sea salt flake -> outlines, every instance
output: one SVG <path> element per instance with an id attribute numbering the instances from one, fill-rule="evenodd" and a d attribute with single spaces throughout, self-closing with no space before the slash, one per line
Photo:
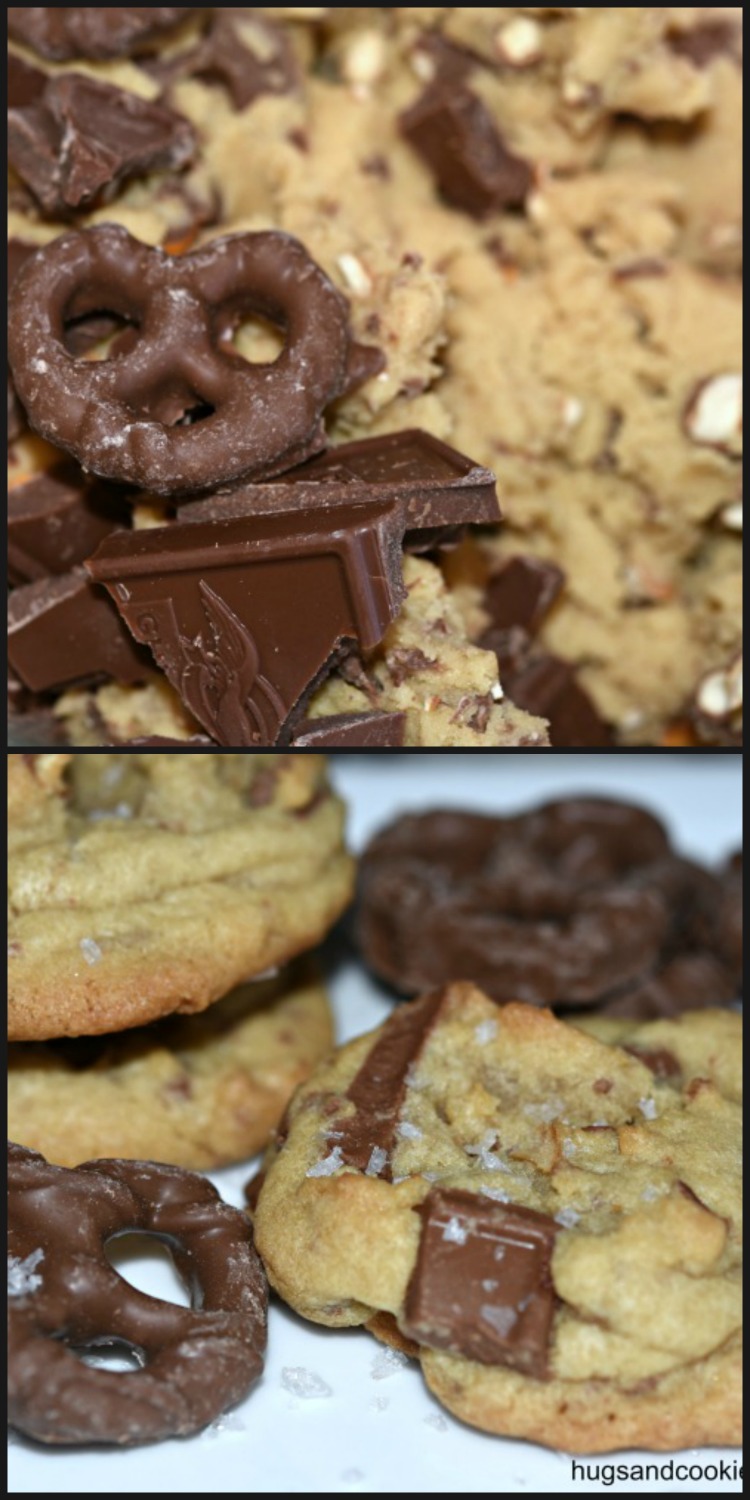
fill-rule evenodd
<path id="1" fill-rule="evenodd" d="M 342 1158 L 342 1147 L 336 1146 L 328 1156 L 315 1164 L 307 1170 L 306 1177 L 324 1177 L 332 1175 L 343 1165 Z"/>
<path id="2" fill-rule="evenodd" d="M 408 1364 L 407 1356 L 398 1350 L 387 1348 L 378 1353 L 371 1363 L 371 1379 L 380 1380 L 386 1379 L 401 1372 Z"/>
<path id="3" fill-rule="evenodd" d="M 323 1399 L 330 1398 L 333 1394 L 332 1388 L 317 1374 L 302 1367 L 283 1367 L 281 1378 L 281 1384 L 284 1390 L 301 1399 Z"/>
<path id="4" fill-rule="evenodd" d="M 646 1186 L 640 1194 L 640 1200 L 644 1202 L 653 1202 L 661 1196 L 661 1190 L 653 1184 Z"/>
<path id="5" fill-rule="evenodd" d="M 379 1176 L 387 1162 L 388 1156 L 387 1152 L 382 1147 L 373 1147 L 365 1171 L 365 1175 L 371 1177 L 375 1177 Z"/>
<path id="6" fill-rule="evenodd" d="M 480 1317 L 496 1330 L 502 1337 L 506 1337 L 512 1330 L 518 1319 L 518 1313 L 514 1308 L 489 1305 L 481 1305 L 480 1310 Z"/>
<path id="7" fill-rule="evenodd" d="M 474 1029 L 474 1037 L 478 1044 L 483 1046 L 489 1043 L 496 1037 L 498 1030 L 498 1022 L 494 1019 L 488 1019 L 478 1024 Z"/>
<path id="8" fill-rule="evenodd" d="M 384 1411 L 388 1408 L 390 1403 L 388 1397 L 380 1396 L 376 1396 L 370 1404 L 371 1409 L 380 1412 Z"/>
<path id="9" fill-rule="evenodd" d="M 569 1160 L 574 1157 L 578 1149 L 576 1143 L 570 1139 L 565 1139 L 562 1148 L 562 1153 L 565 1158 Z"/>
<path id="10" fill-rule="evenodd" d="M 37 1273 L 37 1268 L 45 1258 L 43 1248 L 32 1251 L 25 1259 L 8 1254 L 8 1287 L 7 1294 L 9 1298 L 21 1297 L 31 1294 L 42 1285 L 43 1277 Z"/>
<path id="11" fill-rule="evenodd" d="M 657 1110 L 656 1101 L 650 1097 L 639 1100 L 639 1109 L 646 1119 L 651 1120 L 657 1118 Z"/>
<path id="12" fill-rule="evenodd" d="M 102 951 L 98 944 L 91 938 L 83 938 L 80 942 L 80 948 L 85 960 L 89 965 L 93 965 L 99 962 L 102 958 Z"/>
<path id="13" fill-rule="evenodd" d="M 464 1150 L 467 1155 L 477 1157 L 483 1169 L 487 1171 L 495 1171 L 510 1172 L 510 1168 L 500 1157 L 496 1155 L 494 1149 L 497 1145 L 497 1133 L 489 1129 L 478 1144 L 465 1145 Z"/>
<path id="14" fill-rule="evenodd" d="M 523 1113 L 531 1119 L 543 1123 L 550 1123 L 558 1119 L 563 1106 L 563 1101 L 556 1096 L 545 1101 L 529 1103 L 523 1106 Z"/>
<path id="15" fill-rule="evenodd" d="M 398 1124 L 396 1131 L 397 1136 L 404 1139 L 420 1139 L 423 1133 L 418 1127 L 407 1121 L 403 1121 Z"/>
<path id="16" fill-rule="evenodd" d="M 580 1221 L 581 1215 L 576 1210 L 571 1207 L 565 1207 L 554 1215 L 555 1221 L 564 1227 L 571 1228 Z"/>
<path id="17" fill-rule="evenodd" d="M 468 1232 L 466 1228 L 457 1217 L 453 1216 L 449 1220 L 443 1229 L 442 1240 L 460 1245 L 465 1244 L 468 1236 Z"/>
<path id="18" fill-rule="evenodd" d="M 440 1433 L 448 1430 L 448 1423 L 445 1417 L 438 1413 L 427 1416 L 424 1420 L 424 1423 Z"/>

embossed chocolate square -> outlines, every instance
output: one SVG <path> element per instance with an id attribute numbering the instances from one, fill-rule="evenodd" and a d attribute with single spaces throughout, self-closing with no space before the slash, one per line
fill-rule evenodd
<path id="1" fill-rule="evenodd" d="M 551 1218 L 534 1210 L 462 1191 L 435 1188 L 420 1207 L 423 1224 L 417 1262 L 407 1290 L 403 1330 L 420 1344 L 445 1350 L 486 1365 L 503 1365 L 539 1380 L 549 1377 L 548 1354 L 555 1299 L 550 1267 L 557 1227 Z"/>

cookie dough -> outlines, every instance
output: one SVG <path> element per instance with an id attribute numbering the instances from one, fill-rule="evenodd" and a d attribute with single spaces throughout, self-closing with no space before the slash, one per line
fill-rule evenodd
<path id="1" fill-rule="evenodd" d="M 324 936 L 350 899 L 353 865 L 343 846 L 343 805 L 329 791 L 322 757 L 194 754 L 13 755 L 9 757 L 9 1041 L 25 1041 L 109 1033 L 172 1014 L 200 1011 L 244 981 L 310 948 Z"/>
<path id="2" fill-rule="evenodd" d="M 574 1453 L 634 1448 L 668 1449 L 741 1442 L 740 1112 L 730 1058 L 739 1048 L 742 1024 L 738 1015 L 705 1013 L 637 1030 L 637 1049 L 602 1040 L 539 1010 L 514 1003 L 499 1009 L 465 982 L 403 1006 L 377 1031 L 346 1045 L 297 1093 L 269 1157 L 253 1223 L 272 1286 L 302 1315 L 333 1328 L 373 1323 L 373 1331 L 410 1340 L 430 1388 L 451 1411 L 481 1430 L 530 1439 Z"/>
<path id="3" fill-rule="evenodd" d="M 293 1091 L 325 1056 L 333 1042 L 332 1018 L 325 990 L 312 974 L 292 970 L 288 975 L 244 985 L 197 1016 L 174 1017 L 117 1035 L 63 1042 L 11 1044 L 8 1061 L 8 1125 L 10 1136 L 65 1167 L 96 1156 L 153 1159 L 203 1171 L 248 1158 L 264 1146 Z"/>
<path id="4" fill-rule="evenodd" d="M 242 12 L 238 36 L 262 70 L 263 58 L 286 59 L 275 82 L 238 108 L 232 69 L 194 62 L 206 18 L 195 16 L 149 58 L 80 64 L 83 70 L 152 99 L 162 96 L 192 123 L 202 141 L 199 160 L 177 181 L 153 175 L 128 185 L 112 202 L 75 222 L 117 221 L 146 242 L 185 248 L 220 233 L 276 227 L 298 236 L 349 300 L 355 337 L 384 351 L 387 366 L 337 403 L 327 417 L 332 442 L 420 424 L 496 470 L 505 522 L 498 531 L 441 558 L 444 577 L 465 621 L 459 671 L 473 675 L 471 648 L 490 622 L 477 613 L 486 579 L 516 554 L 553 560 L 565 573 L 564 589 L 541 629 L 538 647 L 568 663 L 621 744 L 655 744 L 669 739 L 675 719 L 689 715 L 698 686 L 737 657 L 740 633 L 740 28 L 738 8 L 308 8 L 266 8 L 271 34 Z M 496 202 L 484 218 L 451 206 L 439 189 L 441 178 L 399 124 L 426 93 L 450 112 L 455 89 L 468 95 L 494 150 L 526 165 L 529 188 L 519 203 Z M 32 244 L 59 234 L 15 183 L 12 187 L 10 234 Z M 252 319 L 235 337 L 247 357 L 272 358 L 277 347 Z M 410 717 L 409 744 L 457 744 L 434 715 L 428 724 Z M 737 743 L 740 717 L 734 708 L 728 730 L 695 716 L 695 731 L 709 742 Z M 333 677 L 321 701 L 352 697 Z M 476 744 L 521 743 L 507 738 L 482 737 Z M 430 656 L 429 626 L 417 649 Z M 479 591 L 466 618 L 466 590 Z M 393 629 L 416 633 L 406 616 Z M 251 138 L 254 170 L 244 170 Z M 47 72 L 61 66 L 33 58 Z"/>

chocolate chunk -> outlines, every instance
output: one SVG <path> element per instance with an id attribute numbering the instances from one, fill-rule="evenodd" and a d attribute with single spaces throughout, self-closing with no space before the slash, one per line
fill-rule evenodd
<path id="1" fill-rule="evenodd" d="M 470 51 L 449 40 L 438 31 L 426 31 L 418 39 L 414 47 L 415 71 L 418 71 L 420 77 L 425 76 L 433 83 L 437 81 L 451 84 L 464 82 L 480 61 Z"/>
<path id="2" fill-rule="evenodd" d="M 672 32 L 669 39 L 670 48 L 677 54 L 686 58 L 699 68 L 705 68 L 718 57 L 724 56 L 740 63 L 742 52 L 742 26 L 728 19 L 714 21 L 706 20 L 686 30 Z"/>
<path id="3" fill-rule="evenodd" d="M 147 102 L 136 95 L 77 73 L 67 73 L 49 78 L 41 96 L 32 104 L 11 109 L 8 114 L 8 151 L 11 164 L 48 214 L 53 216 L 96 204 L 105 189 L 110 190 L 135 175 L 158 170 L 179 170 L 193 158 L 196 137 L 188 121 L 163 105 Z"/>
<path id="4" fill-rule="evenodd" d="M 63 7 L 32 8 L 8 8 L 8 32 L 10 37 L 27 45 L 43 57 L 54 60 L 68 60 L 74 58 L 102 59 L 133 54 L 153 38 L 171 29 L 195 12 L 196 8 L 179 7 L 109 8 L 92 7 L 72 8 Z"/>
<path id="5" fill-rule="evenodd" d="M 446 80 L 432 84 L 414 105 L 400 116 L 401 133 L 419 153 L 433 172 L 439 190 L 448 202 L 478 218 L 504 209 L 522 206 L 533 184 L 533 173 L 528 163 L 507 149 L 487 108 L 481 99 L 461 83 Z"/>
<path id="6" fill-rule="evenodd" d="M 118 493 L 105 483 L 90 480 L 75 466 L 60 465 L 15 487 L 8 495 L 8 559 L 9 577 L 13 583 L 24 583 L 50 575 L 64 574 L 87 558 L 110 533 L 129 524 L 129 510 Z"/>
<path id="7" fill-rule="evenodd" d="M 370 379 L 383 372 L 388 364 L 384 351 L 378 347 L 352 342 L 349 349 L 344 386 L 337 400 L 348 395 Z"/>
<path id="8" fill-rule="evenodd" d="M 225 9 L 213 12 L 206 34 L 185 71 L 209 82 L 217 81 L 226 87 L 237 110 L 244 109 L 260 96 L 268 94 L 286 94 L 294 91 L 300 84 L 300 74 L 291 43 L 284 31 L 258 12 L 235 15 Z"/>
<path id="9" fill-rule="evenodd" d="M 153 671 L 153 663 L 148 652 L 139 648 L 123 625 L 104 590 L 92 584 L 83 568 L 78 568 L 63 576 L 38 580 L 15 590 L 10 596 L 8 608 L 9 658 L 13 669 L 28 687 L 37 692 L 60 687 L 70 683 L 108 677 L 127 682 L 143 682 Z"/>
<path id="10" fill-rule="evenodd" d="M 466 1191 L 433 1189 L 420 1207 L 422 1227 L 418 1256 L 406 1293 L 403 1330 L 421 1345 L 449 1351 L 481 1364 L 510 1368 L 539 1381 L 549 1379 L 549 1346 L 556 1299 L 550 1268 L 558 1226 L 549 1216 L 521 1206 L 500 1203 Z"/>
<path id="11" fill-rule="evenodd" d="M 8 109 L 27 106 L 34 103 L 43 92 L 47 81 L 47 75 L 15 54 L 9 51 L 7 67 L 8 91 Z"/>
<path id="12" fill-rule="evenodd" d="M 219 744 L 236 746 L 281 744 L 300 715 L 311 689 L 350 641 L 367 651 L 378 644 L 403 603 L 402 544 L 406 530 L 454 521 L 493 520 L 498 516 L 493 475 L 425 433 L 410 432 L 349 444 L 267 483 L 249 484 L 182 509 L 180 518 L 191 523 L 110 537 L 87 564 L 94 579 L 106 583 L 136 639 L 150 646 L 158 662 L 196 718 Z"/>
<path id="13" fill-rule="evenodd" d="M 406 717 L 403 713 L 367 712 L 331 716 L 303 722 L 294 735 L 292 742 L 294 747 L 330 747 L 399 748 L 404 745 Z"/>
<path id="14" fill-rule="evenodd" d="M 539 558 L 519 555 L 506 561 L 488 583 L 484 604 L 491 614 L 494 628 L 502 630 L 518 626 L 533 634 L 537 631 L 562 591 L 565 580 L 564 572 L 555 565 Z"/>
<path id="15" fill-rule="evenodd" d="M 396 1129 L 406 1093 L 408 1071 L 418 1058 L 431 1030 L 437 1022 L 444 999 L 444 991 L 436 991 L 395 1011 L 384 1026 L 375 1044 L 346 1092 L 346 1098 L 356 1106 L 356 1112 L 352 1118 L 335 1121 L 335 1143 L 340 1151 L 342 1164 L 366 1171 L 373 1161 L 373 1152 L 382 1153 L 382 1162 L 372 1174 L 388 1181 L 392 1180 L 392 1155 L 396 1141 Z"/>
<path id="16" fill-rule="evenodd" d="M 648 1067 L 655 1077 L 662 1079 L 679 1076 L 682 1070 L 680 1062 L 673 1053 L 666 1048 L 646 1048 L 635 1045 L 623 1045 L 623 1050 L 631 1055 Z"/>
<path id="17" fill-rule="evenodd" d="M 607 747 L 613 743 L 612 732 L 602 719 L 588 695 L 577 681 L 572 666 L 536 645 L 533 639 L 562 590 L 566 576 L 553 564 L 533 557 L 517 556 L 504 563 L 488 584 L 484 601 L 493 623 L 477 643 L 485 649 L 494 651 L 497 657 L 500 680 L 509 698 L 519 707 L 549 721 L 552 746 L 562 748 Z"/>

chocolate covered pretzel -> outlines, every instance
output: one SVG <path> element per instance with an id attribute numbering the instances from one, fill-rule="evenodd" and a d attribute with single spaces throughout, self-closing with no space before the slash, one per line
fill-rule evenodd
<path id="1" fill-rule="evenodd" d="M 39 1154 L 10 1143 L 8 1149 L 9 1224 L 8 1277 L 9 1420 L 22 1433 L 52 1444 L 92 1442 L 129 1445 L 196 1432 L 246 1395 L 261 1373 L 266 1340 L 267 1286 L 244 1216 L 224 1203 L 208 1180 L 176 1168 L 134 1161 L 93 1161 L 72 1170 L 52 1166 Z M 148 1232 L 169 1245 L 178 1272 L 193 1296 L 193 1306 L 184 1308 L 143 1293 L 126 1283 L 107 1260 L 106 1247 L 113 1238 L 131 1231 Z M 121 1372 L 89 1366 L 77 1354 L 105 1349 L 128 1350 L 140 1368 Z"/>
<path id="2" fill-rule="evenodd" d="M 164 495 L 199 492 L 242 478 L 261 478 L 287 470 L 325 446 L 322 411 L 346 384 L 350 349 L 346 301 L 296 239 L 279 231 L 228 236 L 180 258 L 143 245 L 118 225 L 103 225 L 61 236 L 29 259 L 15 280 L 10 301 L 9 354 L 18 393 L 37 432 L 75 456 L 87 470 Z M 78 360 L 66 345 L 66 325 L 105 310 L 132 324 L 131 336 L 102 361 Z M 260 314 L 285 333 L 285 346 L 274 363 L 248 363 L 231 347 L 232 330 L 249 314 Z"/>
<path id="3" fill-rule="evenodd" d="M 372 840 L 361 866 L 359 936 L 366 959 L 377 973 L 408 994 L 434 984 L 470 978 L 501 1004 L 516 999 L 535 1005 L 597 1006 L 617 1015 L 647 1017 L 731 1001 L 737 991 L 740 973 L 719 933 L 725 899 L 720 882 L 711 872 L 674 854 L 662 824 L 644 809 L 602 798 L 560 800 L 514 818 L 490 818 L 464 812 L 439 811 L 400 819 Z"/>

